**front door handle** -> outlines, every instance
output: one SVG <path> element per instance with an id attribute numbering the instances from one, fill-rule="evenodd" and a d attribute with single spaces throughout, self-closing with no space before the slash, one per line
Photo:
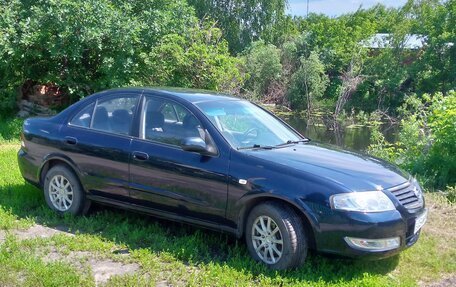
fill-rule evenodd
<path id="1" fill-rule="evenodd" d="M 140 161 L 144 161 L 149 159 L 149 155 L 147 153 L 135 151 L 135 152 L 131 153 L 133 154 L 133 158 Z"/>
<path id="2" fill-rule="evenodd" d="M 74 137 L 66 136 L 64 140 L 66 144 L 72 145 L 76 145 L 77 143 L 77 139 Z"/>

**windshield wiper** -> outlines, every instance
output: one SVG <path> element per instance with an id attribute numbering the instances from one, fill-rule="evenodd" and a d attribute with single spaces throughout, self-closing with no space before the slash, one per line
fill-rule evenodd
<path id="1" fill-rule="evenodd" d="M 240 147 L 236 148 L 239 150 L 250 149 L 273 149 L 276 147 L 274 146 L 264 145 L 264 146 L 257 144 L 253 144 L 255 145 L 244 147 Z"/>
<path id="2" fill-rule="evenodd" d="M 287 141 L 287 142 L 276 145 L 276 147 L 281 146 L 283 146 L 291 144 L 306 143 L 310 141 L 310 139 L 304 138 L 306 139 L 294 140 L 296 141 L 290 140 Z"/>
<path id="3" fill-rule="evenodd" d="M 310 139 L 304 138 L 306 139 L 294 140 L 296 141 L 290 140 L 287 141 L 287 142 L 273 146 L 269 145 L 263 145 L 255 144 L 251 146 L 244 147 L 240 147 L 236 148 L 239 150 L 250 149 L 273 149 L 278 147 L 287 145 L 292 144 L 305 143 L 310 141 Z"/>
<path id="4" fill-rule="evenodd" d="M 295 141 L 289 140 L 286 142 L 290 144 L 305 143 L 310 142 L 310 139 L 306 138 L 298 140 Z"/>

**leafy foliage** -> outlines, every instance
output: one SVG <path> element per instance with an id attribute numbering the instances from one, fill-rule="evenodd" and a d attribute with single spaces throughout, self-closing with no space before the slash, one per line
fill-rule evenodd
<path id="1" fill-rule="evenodd" d="M 259 41 L 252 44 L 245 57 L 245 68 L 250 77 L 246 83 L 246 88 L 253 90 L 254 94 L 259 95 L 265 94 L 271 82 L 277 80 L 281 77 L 282 69 L 280 50 L 272 44 L 266 44 L 262 41 Z"/>
<path id="2" fill-rule="evenodd" d="M 0 124 L 0 144 L 3 143 L 9 143 L 11 142 L 14 143 L 20 140 L 20 134 L 22 130 L 23 120 L 18 118 L 14 118 L 8 117 L 4 118 L 0 115 L 0 122 L 2 122 L 2 124 Z"/>
<path id="3" fill-rule="evenodd" d="M 245 92 L 256 94 L 257 98 L 270 99 L 271 90 L 276 94 L 277 104 L 287 103 L 282 99 L 287 95 L 294 95 L 297 83 L 291 79 L 299 77 L 295 75 L 302 67 L 302 59 L 308 59 L 312 53 L 318 54 L 320 62 L 324 65 L 323 72 L 329 80 L 322 96 L 314 98 L 314 105 L 327 111 L 336 111 L 336 115 L 341 113 L 341 107 L 350 110 L 372 112 L 378 109 L 392 115 L 398 115 L 397 109 L 403 104 L 406 97 L 414 93 L 420 97 L 426 93 L 441 92 L 445 95 L 456 87 L 456 62 L 456 35 L 455 30 L 456 0 L 442 1 L 433 0 L 417 1 L 410 0 L 404 7 L 396 9 L 378 5 L 370 9 L 360 9 L 356 12 L 333 18 L 324 15 L 310 14 L 307 18 L 296 17 L 292 19 L 285 17 L 276 23 L 268 36 L 261 35 L 263 46 L 274 45 L 275 49 L 270 58 L 261 61 L 276 60 L 278 51 L 281 56 L 280 63 L 283 69 L 276 74 L 277 63 L 271 66 L 275 75 L 281 75 L 272 81 L 267 73 L 260 73 L 250 66 L 246 67 L 247 73 L 258 83 L 267 84 L 260 89 L 249 80 L 244 88 Z M 377 33 L 385 33 L 384 48 L 371 48 L 368 40 Z M 413 34 L 423 40 L 423 47 L 413 50 L 405 43 L 411 39 Z M 306 104 L 297 105 L 295 101 L 298 97 L 290 97 L 288 102 L 292 108 L 307 108 Z M 244 53 L 253 57 L 259 45 L 255 42 Z M 230 28 L 226 27 L 222 29 L 226 33 Z"/>
<path id="4" fill-rule="evenodd" d="M 424 95 L 423 99 L 420 99 L 415 96 L 407 98 L 402 110 L 405 118 L 401 121 L 402 126 L 397 143 L 393 144 L 388 143 L 380 133 L 376 130 L 372 135 L 372 144 L 369 149 L 370 153 L 396 163 L 408 170 L 423 177 L 427 185 L 438 188 L 442 188 L 448 185 L 455 185 L 456 179 L 456 92 L 452 90 L 446 98 L 440 92 L 432 96 Z"/>
<path id="5" fill-rule="evenodd" d="M 198 16 L 202 19 L 209 17 L 218 22 L 220 27 L 229 43 L 231 51 L 237 53 L 242 51 L 254 41 L 260 38 L 269 38 L 269 34 L 273 32 L 279 22 L 283 28 L 287 27 L 286 22 L 283 22 L 285 11 L 286 0 L 233 0 L 229 1 L 219 0 L 189 0 L 188 2 L 194 7 Z"/>
<path id="6" fill-rule="evenodd" d="M 435 0 L 409 0 L 403 8 L 386 8 L 381 5 L 332 18 L 324 15 L 310 14 L 307 18 L 285 16 L 286 0 L 185 1 L 147 0 L 143 1 L 107 0 L 96 1 L 56 0 L 28 1 L 24 0 L 0 0 L 0 109 L 13 108 L 18 88 L 27 80 L 42 84 L 51 83 L 61 87 L 76 99 L 91 92 L 107 88 L 131 85 L 165 85 L 226 90 L 242 96 L 254 95 L 258 99 L 271 101 L 301 109 L 310 105 L 341 114 L 343 109 L 371 112 L 379 109 L 394 115 L 408 95 L 441 92 L 445 95 L 456 86 L 456 0 L 441 1 Z M 311 101 L 301 102 L 304 94 L 301 80 L 305 69 L 303 62 L 312 58 L 316 55 L 323 66 L 322 79 L 328 79 Z M 388 33 L 389 44 L 383 49 L 366 48 L 365 42 L 376 33 Z M 426 42 L 422 49 L 407 49 L 404 44 L 411 34 L 421 35 Z M 356 73 L 347 78 L 347 72 L 353 70 L 353 59 L 356 59 Z M 347 90 L 347 79 L 358 81 Z M 239 53 L 237 59 L 231 56 Z"/>
<path id="7" fill-rule="evenodd" d="M 221 33 L 219 29 L 211 27 L 204 29 L 197 27 L 188 35 L 169 34 L 163 37 L 159 44 L 152 48 L 150 52 L 141 54 L 148 69 L 144 69 L 143 73 L 140 78 L 140 81 L 153 83 L 157 85 L 167 86 L 190 87 L 198 87 L 216 90 L 222 89 L 227 90 L 234 89 L 243 79 L 237 67 L 240 61 L 235 58 L 229 56 L 226 43 L 221 37 Z"/>
<path id="8" fill-rule="evenodd" d="M 442 187 L 447 184 L 454 185 L 456 182 L 456 92 L 452 91 L 447 97 L 441 97 L 433 106 L 429 121 L 429 126 L 431 130 L 433 142 L 432 147 L 429 152 L 429 157 L 426 162 L 428 167 L 426 171 L 432 174 L 436 184 Z"/>
<path id="9" fill-rule="evenodd" d="M 0 8 L 0 56 L 0 86 L 4 88 L 0 92 L 6 99 L 2 101 L 0 108 L 10 107 L 14 100 L 15 90 L 28 79 L 40 83 L 54 83 L 64 88 L 76 99 L 97 90 L 128 85 L 150 85 L 167 84 L 215 89 L 222 88 L 225 83 L 239 78 L 236 59 L 229 55 L 226 42 L 222 39 L 220 30 L 197 20 L 193 10 L 184 0 L 172 1 L 155 0 L 131 1 L 87 0 L 83 1 L 69 0 L 58 1 L 54 0 L 31 1 L 19 0 L 2 0 Z M 165 58 L 161 57 L 166 52 L 171 52 Z"/>
<path id="10" fill-rule="evenodd" d="M 293 108 L 294 107 L 306 107 L 308 111 L 312 110 L 313 102 L 321 98 L 325 91 L 329 81 L 327 75 L 323 72 L 325 71 L 323 63 L 320 61 L 319 56 L 316 52 L 311 52 L 309 57 L 301 57 L 301 64 L 298 70 L 293 75 L 290 83 L 290 87 L 288 97 Z"/>

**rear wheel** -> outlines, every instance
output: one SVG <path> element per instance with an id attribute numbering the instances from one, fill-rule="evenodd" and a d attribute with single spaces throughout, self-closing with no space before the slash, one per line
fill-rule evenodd
<path id="1" fill-rule="evenodd" d="M 87 212 L 90 203 L 85 198 L 84 192 L 74 172 L 65 166 L 61 165 L 56 165 L 47 172 L 44 183 L 44 193 L 46 202 L 51 209 L 61 214 L 69 213 L 74 215 L 78 215 Z"/>
<path id="2" fill-rule="evenodd" d="M 252 210 L 247 220 L 246 229 L 246 242 L 250 253 L 255 260 L 264 263 L 269 267 L 276 270 L 291 269 L 298 267 L 304 262 L 307 254 L 307 242 L 302 221 L 293 209 L 286 205 L 278 202 L 269 202 L 257 206 Z"/>

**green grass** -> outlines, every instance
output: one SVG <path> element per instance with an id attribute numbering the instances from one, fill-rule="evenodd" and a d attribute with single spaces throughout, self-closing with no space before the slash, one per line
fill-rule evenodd
<path id="1" fill-rule="evenodd" d="M 94 281 L 88 269 L 77 269 L 63 261 L 47 262 L 44 255 L 53 248 L 65 255 L 75 251 L 86 251 L 95 254 L 97 258 L 110 258 L 117 261 L 138 263 L 141 267 L 137 274 L 110 278 L 106 285 L 111 286 L 153 285 L 159 281 L 174 285 L 203 286 L 399 286 L 416 286 L 420 281 L 429 282 L 456 272 L 456 208 L 438 195 L 427 195 L 428 205 L 431 211 L 429 220 L 418 243 L 398 256 L 380 261 L 369 262 L 330 258 L 315 254 L 310 254 L 304 266 L 298 270 L 280 272 L 272 271 L 251 260 L 244 243 L 229 236 L 185 225 L 158 220 L 152 217 L 114 209 L 95 206 L 87 217 L 58 216 L 47 208 L 41 191 L 23 181 L 18 168 L 15 155 L 20 145 L 10 140 L 0 146 L 0 232 L 6 233 L 6 241 L 0 244 L 0 286 L 94 286 Z M 74 237 L 56 235 L 50 238 L 40 238 L 20 240 L 11 232 L 16 229 L 27 228 L 35 223 L 55 227 L 63 227 L 74 233 Z M 117 250 L 129 250 L 130 256 L 117 255 Z"/>
<path id="2" fill-rule="evenodd" d="M 0 114 L 0 144 L 11 143 L 19 142 L 20 138 L 20 133 L 24 120 L 19 118 L 13 118 L 6 116 L 4 116 Z"/>

